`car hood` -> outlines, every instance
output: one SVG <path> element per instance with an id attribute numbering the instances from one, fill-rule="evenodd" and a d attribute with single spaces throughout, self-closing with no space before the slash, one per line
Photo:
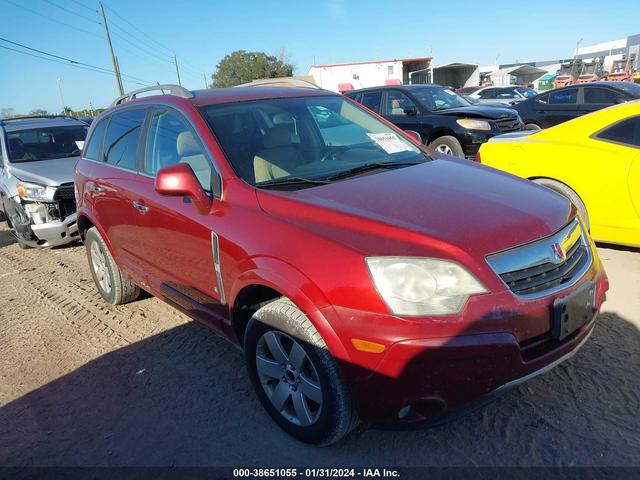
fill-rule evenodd
<path id="1" fill-rule="evenodd" d="M 406 250 L 394 250 L 401 242 L 433 246 L 443 252 L 455 250 L 464 252 L 478 258 L 550 235 L 566 225 L 575 214 L 571 204 L 564 198 L 544 188 L 502 172 L 464 160 L 447 157 L 414 166 L 361 176 L 325 185 L 294 191 L 257 190 L 258 200 L 263 210 L 286 221 L 300 224 L 303 228 L 337 241 L 365 254 L 406 254 Z M 371 237 L 382 238 L 377 242 L 370 242 Z"/>
<path id="2" fill-rule="evenodd" d="M 48 186 L 55 186 L 66 183 L 70 183 L 74 181 L 75 166 L 80 157 L 70 157 L 68 158 L 50 159 L 46 160 L 25 162 L 12 163 L 10 167 L 11 174 L 20 180 Z"/>
<path id="3" fill-rule="evenodd" d="M 517 113 L 513 110 L 505 106 L 504 107 L 483 105 L 472 105 L 465 107 L 458 107 L 432 112 L 433 114 L 463 117 L 480 118 L 497 119 L 503 117 L 516 117 Z"/>

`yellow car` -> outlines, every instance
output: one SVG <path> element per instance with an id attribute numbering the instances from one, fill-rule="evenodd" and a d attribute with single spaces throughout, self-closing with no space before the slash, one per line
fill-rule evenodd
<path id="1" fill-rule="evenodd" d="M 598 241 L 634 246 L 640 246 L 640 100 L 597 111 L 545 130 L 520 132 L 494 137 L 487 143 L 483 144 L 479 152 L 479 159 L 482 163 L 531 180 L 564 195 L 574 203 L 585 221 L 590 227 L 592 237 Z"/>

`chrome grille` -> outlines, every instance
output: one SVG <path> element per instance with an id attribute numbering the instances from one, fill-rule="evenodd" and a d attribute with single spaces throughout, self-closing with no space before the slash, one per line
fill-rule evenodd
<path id="1" fill-rule="evenodd" d="M 503 117 L 499 118 L 495 121 L 501 132 L 502 133 L 506 133 L 521 130 L 521 124 L 517 116 L 515 117 Z"/>
<path id="2" fill-rule="evenodd" d="M 549 294 L 567 287 L 578 281 L 591 265 L 592 255 L 589 243 L 584 233 L 580 222 L 576 219 L 557 233 L 551 236 L 526 245 L 492 255 L 487 257 L 488 263 L 513 293 L 524 298 L 532 298 Z"/>
<path id="3" fill-rule="evenodd" d="M 67 183 L 59 186 L 56 191 L 53 198 L 57 203 L 60 214 L 60 218 L 64 219 L 68 216 L 76 212 L 76 205 L 74 183 Z"/>

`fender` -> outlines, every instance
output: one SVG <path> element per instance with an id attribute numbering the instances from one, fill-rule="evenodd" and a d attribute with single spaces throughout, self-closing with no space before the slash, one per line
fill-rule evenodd
<path id="1" fill-rule="evenodd" d="M 296 268 L 289 264 L 272 257 L 259 256 L 250 258 L 252 268 L 241 273 L 228 291 L 229 305 L 234 305 L 239 292 L 245 287 L 253 285 L 262 285 L 270 288 L 289 298 L 310 320 L 323 338 L 329 350 L 334 357 L 343 360 L 350 361 L 350 356 L 326 317 L 319 310 L 331 305 L 321 291 L 312 281 Z"/>
<path id="2" fill-rule="evenodd" d="M 116 259 L 113 248 L 108 237 L 105 232 L 101 225 L 94 216 L 92 212 L 85 208 L 82 208 L 77 210 L 77 221 L 79 225 L 83 218 L 86 218 L 89 222 L 95 226 L 98 231 L 109 249 L 112 256 Z"/>

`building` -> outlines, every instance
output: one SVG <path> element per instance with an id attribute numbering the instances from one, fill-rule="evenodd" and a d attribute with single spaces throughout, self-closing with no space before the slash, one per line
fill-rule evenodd
<path id="1" fill-rule="evenodd" d="M 411 58 L 385 60 L 380 60 L 350 63 L 315 65 L 310 68 L 308 75 L 313 76 L 317 85 L 325 89 L 342 93 L 350 90 L 383 85 L 393 85 L 415 83 L 427 83 L 431 77 L 431 57 Z"/>

